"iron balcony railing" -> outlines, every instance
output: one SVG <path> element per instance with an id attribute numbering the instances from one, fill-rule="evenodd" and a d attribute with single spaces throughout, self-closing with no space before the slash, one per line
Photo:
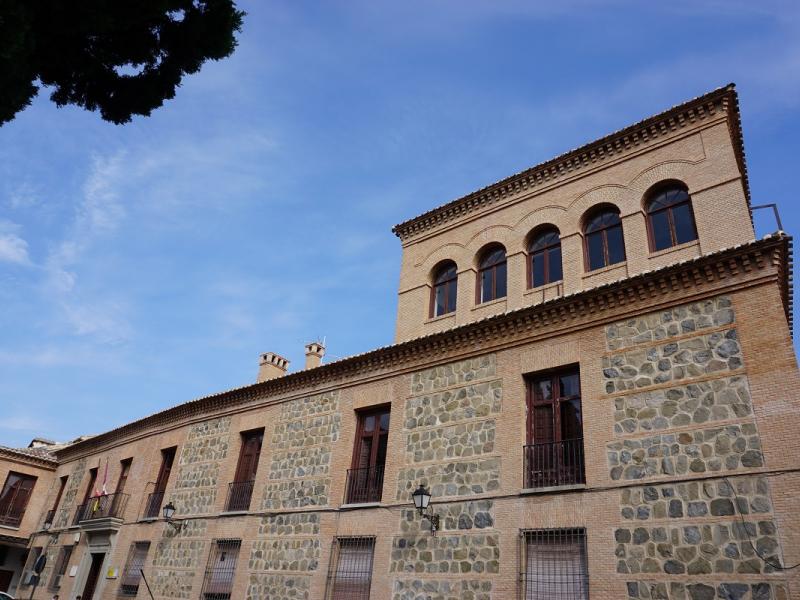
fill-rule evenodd
<path id="1" fill-rule="evenodd" d="M 128 494 L 116 493 L 114 494 L 108 494 L 88 499 L 86 503 L 78 506 L 73 524 L 77 524 L 81 522 L 106 518 L 122 518 L 128 499 Z"/>
<path id="2" fill-rule="evenodd" d="M 345 503 L 350 504 L 378 502 L 381 500 L 384 477 L 384 465 L 377 465 L 367 468 L 353 469 L 347 470 L 347 481 L 346 488 Z"/>
<path id="3" fill-rule="evenodd" d="M 55 518 L 56 512 L 55 508 L 50 510 L 48 510 L 44 518 L 42 528 L 45 529 L 49 529 L 53 525 Z"/>
<path id="4" fill-rule="evenodd" d="M 156 491 L 148 495 L 147 498 L 144 511 L 144 518 L 150 519 L 151 518 L 157 518 L 160 516 L 162 504 L 164 497 L 164 490 L 160 491 Z"/>
<path id="5" fill-rule="evenodd" d="M 530 489 L 585 484 L 583 438 L 578 438 L 563 441 L 533 444 L 524 446 L 524 475 L 525 487 Z"/>
<path id="6" fill-rule="evenodd" d="M 225 507 L 225 512 L 245 511 L 249 510 L 255 481 L 230 482 Z"/>

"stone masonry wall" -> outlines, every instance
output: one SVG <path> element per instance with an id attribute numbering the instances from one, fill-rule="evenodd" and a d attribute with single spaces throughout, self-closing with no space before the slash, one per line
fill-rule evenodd
<path id="1" fill-rule="evenodd" d="M 309 598 L 310 578 L 306 576 L 262 574 L 253 573 L 249 577 L 246 600 L 304 600 Z"/>
<path id="2" fill-rule="evenodd" d="M 426 580 L 395 580 L 393 591 L 393 600 L 491 600 L 492 581 L 468 580 Z"/>
<path id="3" fill-rule="evenodd" d="M 285 404 L 281 409 L 280 417 L 273 430 L 270 443 L 271 457 L 268 479 L 262 498 L 261 509 L 268 510 L 328 505 L 329 501 L 331 446 L 339 437 L 341 418 L 338 408 L 339 391 L 294 400 Z"/>
<path id="4" fill-rule="evenodd" d="M 200 519 L 184 520 L 180 531 L 168 526 L 164 528 L 162 539 L 155 546 L 152 562 L 153 571 L 152 585 L 155 596 L 186 599 L 196 597 L 192 592 L 194 575 L 202 566 L 207 558 L 207 521 Z"/>
<path id="5" fill-rule="evenodd" d="M 220 462 L 227 458 L 230 444 L 230 416 L 208 420 L 194 425 L 190 429 L 185 443 L 180 451 L 177 474 L 173 492 L 170 497 L 176 507 L 177 514 L 186 515 L 208 514 L 214 511 L 218 483 Z"/>
<path id="6" fill-rule="evenodd" d="M 501 458 L 495 454 L 496 415 L 500 414 L 502 402 L 502 382 L 498 380 L 480 381 L 496 375 L 496 359 L 494 354 L 416 372 L 412 377 L 411 390 L 412 395 L 406 402 L 404 410 L 404 431 L 406 467 L 399 470 L 396 500 L 405 499 L 421 481 L 438 497 L 468 496 L 493 491 L 499 488 Z"/>
<path id="7" fill-rule="evenodd" d="M 613 530 L 617 573 L 647 576 L 628 580 L 625 591 L 628 598 L 639 600 L 788 600 L 788 590 L 783 582 L 771 580 L 776 570 L 757 556 L 754 547 L 772 562 L 781 563 L 780 539 L 772 513 L 772 503 L 767 476 L 745 474 L 764 465 L 759 434 L 753 418 L 752 402 L 738 338 L 733 303 L 727 295 L 615 323 L 605 328 L 608 353 L 602 360 L 602 381 L 614 414 L 614 440 L 606 444 L 609 475 L 612 480 L 632 481 L 660 477 L 656 483 L 619 490 L 620 525 Z M 711 473 L 730 473 L 729 478 L 690 481 L 694 477 Z M 683 481 L 663 481 L 663 477 L 689 478 Z M 770 575 L 770 581 L 756 579 L 758 575 Z"/>
<path id="8" fill-rule="evenodd" d="M 60 504 L 60 508 L 58 514 L 53 523 L 53 528 L 61 528 L 71 524 L 71 518 L 74 513 L 76 501 L 75 500 L 86 472 L 87 462 L 86 458 L 77 460 L 69 476 Z"/>

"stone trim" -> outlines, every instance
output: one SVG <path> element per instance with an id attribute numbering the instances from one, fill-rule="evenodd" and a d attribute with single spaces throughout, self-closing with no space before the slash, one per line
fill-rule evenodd
<path id="1" fill-rule="evenodd" d="M 385 347 L 275 379 L 222 392 L 184 403 L 132 422 L 54 452 L 60 463 L 75 457 L 89 455 L 123 439 L 146 435 L 151 431 L 183 426 L 190 419 L 207 418 L 208 413 L 218 413 L 256 402 L 279 402 L 282 395 L 324 385 L 341 385 L 353 378 L 372 375 L 380 377 L 393 368 L 393 375 L 404 370 L 418 369 L 424 362 L 457 360 L 459 355 L 474 352 L 476 340 L 480 340 L 488 352 L 503 346 L 552 335 L 574 328 L 593 326 L 604 320 L 607 312 L 619 310 L 646 300 L 656 301 L 662 295 L 680 291 L 701 296 L 704 286 L 717 284 L 724 289 L 742 284 L 735 279 L 775 267 L 775 273 L 765 275 L 763 280 L 777 280 L 783 292 L 784 308 L 788 321 L 792 310 L 787 266 L 791 266 L 791 238 L 780 232 L 759 240 L 695 258 L 531 306 L 493 316 L 479 321 Z"/>
<path id="2" fill-rule="evenodd" d="M 518 194 L 549 183 L 581 170 L 590 169 L 613 157 L 630 152 L 653 141 L 668 135 L 698 120 L 714 119 L 719 113 L 725 115 L 731 135 L 737 162 L 741 174 L 749 207 L 750 193 L 744 151 L 737 94 L 733 83 L 660 113 L 592 142 L 433 209 L 393 227 L 392 231 L 404 242 L 410 238 Z"/>

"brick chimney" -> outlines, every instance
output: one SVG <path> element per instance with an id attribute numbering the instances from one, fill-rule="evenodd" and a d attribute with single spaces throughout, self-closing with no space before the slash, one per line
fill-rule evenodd
<path id="1" fill-rule="evenodd" d="M 272 352 L 268 352 L 260 355 L 259 369 L 257 379 L 258 383 L 280 377 L 285 375 L 290 361 Z"/>
<path id="2" fill-rule="evenodd" d="M 320 366 L 325 352 L 325 348 L 323 344 L 317 341 L 306 344 L 305 349 L 305 369 L 312 369 Z"/>

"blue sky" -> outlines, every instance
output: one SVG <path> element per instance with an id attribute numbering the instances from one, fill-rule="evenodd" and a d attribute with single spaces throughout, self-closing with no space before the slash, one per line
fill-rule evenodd
<path id="1" fill-rule="evenodd" d="M 303 366 L 303 343 L 325 335 L 330 357 L 337 358 L 392 343 L 400 250 L 391 225 L 730 81 L 738 83 L 754 203 L 778 202 L 787 231 L 800 231 L 795 185 L 800 129 L 800 11 L 796 2 L 703 1 L 659 3 L 567 0 L 527 2 L 422 1 L 282 2 L 254 0 L 240 4 L 248 12 L 236 54 L 186 79 L 176 98 L 150 116 L 119 127 L 77 108 L 57 109 L 43 94 L 0 134 L 0 445 L 25 445 L 36 434 L 63 440 L 108 429 L 175 404 L 254 381 L 259 352 L 273 350 Z M 766 214 L 758 217 L 759 234 L 775 230 Z"/>

